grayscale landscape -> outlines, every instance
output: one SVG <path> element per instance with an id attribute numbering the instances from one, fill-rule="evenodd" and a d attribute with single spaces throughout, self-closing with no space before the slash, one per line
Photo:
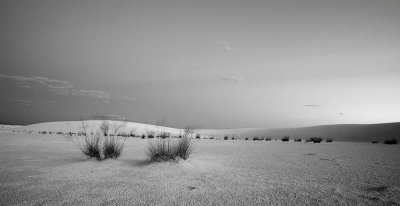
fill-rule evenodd
<path id="1" fill-rule="evenodd" d="M 400 0 L 367 0 L 196 0 L 81 0 L 0 0 L 0 206 L 62 205 L 205 206 L 209 205 L 228 206 L 307 206 L 400 205 L 400 35 Z"/>

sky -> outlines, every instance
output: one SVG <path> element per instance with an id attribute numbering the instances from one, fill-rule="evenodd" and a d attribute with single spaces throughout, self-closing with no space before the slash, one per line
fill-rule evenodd
<path id="1" fill-rule="evenodd" d="M 1 0 L 0 8 L 0 123 L 27 125 L 40 122 L 106 118 L 153 124 L 163 121 L 168 126 L 182 128 L 189 126 L 200 128 L 262 128 L 295 127 L 329 124 L 352 124 L 400 122 L 400 0 L 292 0 L 260 1 L 212 0 L 208 1 L 172 0 L 108 1 L 98 0 L 72 1 L 36 0 L 32 1 L 12 0 Z"/>

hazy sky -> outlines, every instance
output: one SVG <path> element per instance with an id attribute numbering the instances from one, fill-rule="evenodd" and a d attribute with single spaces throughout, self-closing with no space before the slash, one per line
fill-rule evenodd
<path id="1" fill-rule="evenodd" d="M 81 1 L 1 0 L 0 8 L 0 122 L 23 124 L 51 121 L 76 120 L 80 118 L 95 118 L 102 115 L 112 118 L 126 118 L 131 121 L 151 123 L 164 118 L 169 126 L 180 127 L 191 125 L 204 128 L 273 127 L 286 127 L 344 123 L 374 123 L 400 121 L 400 0 L 316 0 L 236 1 L 232 0 L 188 1 L 163 0 L 119 1 Z"/>

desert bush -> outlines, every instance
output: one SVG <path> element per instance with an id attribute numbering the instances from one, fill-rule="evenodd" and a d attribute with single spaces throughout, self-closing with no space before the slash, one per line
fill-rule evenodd
<path id="1" fill-rule="evenodd" d="M 124 147 L 124 144 L 126 140 L 126 138 L 127 137 L 109 136 L 104 139 L 102 151 L 104 159 L 112 158 L 113 159 L 117 159 L 120 155 Z"/>
<path id="2" fill-rule="evenodd" d="M 301 142 L 302 141 L 301 138 L 298 138 L 293 141 L 295 142 Z"/>
<path id="3" fill-rule="evenodd" d="M 230 137 L 226 136 L 225 135 L 224 140 L 228 140 L 229 138 Z"/>
<path id="4" fill-rule="evenodd" d="M 147 153 L 146 154 L 150 161 L 153 162 L 161 162 L 163 161 L 176 160 L 177 148 L 173 143 L 171 139 L 164 140 L 162 139 L 158 139 L 153 142 L 149 142 L 147 149 Z"/>
<path id="5" fill-rule="evenodd" d="M 177 143 L 176 154 L 179 157 L 185 160 L 190 156 L 192 152 L 192 148 L 191 139 L 187 137 L 184 138 L 180 139 L 179 139 Z"/>
<path id="6" fill-rule="evenodd" d="M 92 158 L 94 157 L 98 160 L 102 159 L 101 158 L 101 147 L 100 142 L 101 144 L 101 138 L 100 134 L 96 134 L 96 135 L 85 136 L 84 140 L 82 141 L 74 141 L 74 142 L 84 155 L 88 157 L 88 158 Z"/>
<path id="7" fill-rule="evenodd" d="M 322 138 L 318 137 L 311 137 L 308 142 L 307 140 L 306 142 L 321 143 L 322 142 Z"/>
<path id="8" fill-rule="evenodd" d="M 372 141 L 372 144 L 377 144 L 379 142 L 377 141 Z"/>
<path id="9" fill-rule="evenodd" d="M 145 139 L 146 136 L 143 134 L 141 136 L 142 139 Z"/>
<path id="10" fill-rule="evenodd" d="M 191 139 L 188 137 L 184 137 L 182 138 L 177 140 L 169 139 L 158 139 L 152 142 L 149 142 L 149 144 L 147 148 L 147 152 L 146 154 L 147 156 L 151 162 L 160 162 L 173 160 L 177 160 L 177 158 L 180 158 L 185 160 L 191 155 L 192 151 L 192 146 Z"/>
<path id="11" fill-rule="evenodd" d="M 249 140 L 250 139 L 246 137 L 245 140 Z"/>
<path id="12" fill-rule="evenodd" d="M 196 134 L 196 139 L 200 139 L 200 134 Z"/>
<path id="13" fill-rule="evenodd" d="M 57 132 L 56 134 L 57 134 L 61 135 L 65 133 L 61 132 Z"/>
<path id="14" fill-rule="evenodd" d="M 234 136 L 233 138 L 232 136 L 231 140 L 235 140 Z"/>
<path id="15" fill-rule="evenodd" d="M 388 140 L 384 141 L 384 144 L 390 144 L 388 145 L 394 144 L 398 144 L 397 140 L 395 139 L 390 139 L 392 140 Z"/>
<path id="16" fill-rule="evenodd" d="M 261 140 L 257 137 L 253 137 L 253 141 L 258 141 Z"/>
<path id="17" fill-rule="evenodd" d="M 280 141 L 284 142 L 288 142 L 290 138 L 290 136 L 286 136 L 280 139 L 282 140 Z"/>
<path id="18" fill-rule="evenodd" d="M 333 139 L 329 138 L 327 139 L 326 140 L 327 143 L 333 142 Z"/>
<path id="19" fill-rule="evenodd" d="M 267 138 L 264 140 L 268 141 L 271 141 L 271 138 Z"/>
<path id="20" fill-rule="evenodd" d="M 147 136 L 149 139 L 153 139 L 154 137 L 154 135 L 152 134 L 150 134 Z"/>

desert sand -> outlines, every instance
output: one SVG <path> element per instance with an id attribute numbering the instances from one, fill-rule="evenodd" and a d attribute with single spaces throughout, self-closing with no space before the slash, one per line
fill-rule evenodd
<path id="1" fill-rule="evenodd" d="M 213 140 L 193 140 L 194 152 L 187 161 L 159 163 L 148 163 L 145 154 L 149 139 L 128 138 L 123 153 L 119 159 L 98 161 L 83 156 L 68 136 L 49 134 L 2 133 L 0 137 L 0 201 L 2 205 L 400 205 L 400 146 L 394 145 L 337 142 L 317 144 L 273 141 Z"/>

